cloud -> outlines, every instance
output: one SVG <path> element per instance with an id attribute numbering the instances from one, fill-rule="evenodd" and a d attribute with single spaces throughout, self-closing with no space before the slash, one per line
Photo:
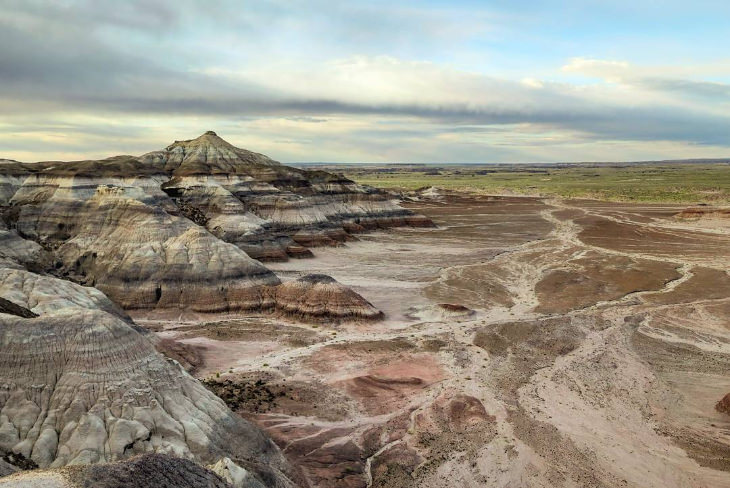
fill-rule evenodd
<path id="1" fill-rule="evenodd" d="M 572 58 L 568 63 L 561 68 L 563 72 L 573 73 L 577 73 L 600 78 L 610 81 L 621 81 L 631 70 L 630 64 L 624 61 L 605 60 L 582 58 Z"/>
<path id="2" fill-rule="evenodd" d="M 566 156 L 595 147 L 673 144 L 706 148 L 730 147 L 730 85 L 716 79 L 730 74 L 730 64 L 723 62 L 694 66 L 641 66 L 627 61 L 576 57 L 546 73 L 535 70 L 511 76 L 493 70 L 481 45 L 491 41 L 505 19 L 498 13 L 461 6 L 439 5 L 281 0 L 251 3 L 242 8 L 235 2 L 202 3 L 189 0 L 139 0 L 121 4 L 93 1 L 8 1 L 0 5 L 0 142 L 11 155 L 33 156 L 32 137 L 39 137 L 36 154 L 92 154 L 149 150 L 154 137 L 181 138 L 173 129 L 192 137 L 203 130 L 225 128 L 250 131 L 242 142 L 281 151 L 283 157 L 301 160 L 318 150 L 317 159 L 336 158 L 335 150 L 344 150 L 343 158 L 381 159 L 387 157 L 430 159 L 439 154 L 472 160 L 487 157 L 534 157 L 534 148 L 562 148 Z M 488 60 L 467 70 L 450 62 L 457 52 L 470 50 L 475 58 Z"/>
<path id="3" fill-rule="evenodd" d="M 653 66 L 636 66 L 624 61 L 601 60 L 581 58 L 575 58 L 561 68 L 563 72 L 576 73 L 602 79 L 608 82 L 644 89 L 651 92 L 661 92 L 706 100 L 713 104 L 730 102 L 730 84 L 700 80 L 694 78 L 699 75 L 730 75 L 730 62 L 718 62 L 711 67 L 707 66 L 692 67 L 688 66 L 679 67 Z"/>
<path id="4" fill-rule="evenodd" d="M 457 70 L 432 63 L 404 61 L 389 57 L 357 57 L 349 59 L 327 62 L 315 67 L 281 66 L 238 71 L 220 68 L 209 68 L 195 74 L 203 79 L 209 77 L 208 85 L 219 87 L 217 92 L 208 91 L 207 96 L 192 96 L 167 89 L 160 95 L 153 91 L 133 97 L 122 97 L 116 92 L 107 96 L 77 96 L 72 100 L 75 105 L 123 112 L 152 113 L 308 117 L 325 117 L 331 115 L 377 115 L 391 117 L 413 117 L 441 124 L 497 125 L 526 123 L 589 133 L 596 137 L 630 140 L 685 140 L 703 144 L 727 143 L 728 115 L 702 105 L 687 106 L 680 103 L 656 103 L 655 97 L 625 91 L 608 86 L 578 87 L 564 83 L 511 81 Z M 616 62 L 601 67 L 622 66 Z M 257 87 L 259 93 L 251 93 L 251 87 Z"/>

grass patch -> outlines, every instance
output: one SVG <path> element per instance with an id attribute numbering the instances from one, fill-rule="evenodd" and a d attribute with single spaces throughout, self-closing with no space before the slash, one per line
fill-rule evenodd
<path id="1" fill-rule="evenodd" d="M 615 201 L 730 204 L 730 165 L 722 163 L 712 164 L 690 164 L 674 163 L 651 165 L 641 164 L 621 166 L 600 166 L 580 165 L 552 168 L 538 167 L 500 167 L 493 169 L 483 165 L 470 167 L 439 168 L 435 173 L 432 168 L 424 167 L 389 169 L 384 172 L 382 168 L 354 167 L 344 168 L 344 175 L 359 183 L 384 188 L 410 190 L 431 186 L 479 193 L 554 196 L 569 198 L 588 198 Z"/>

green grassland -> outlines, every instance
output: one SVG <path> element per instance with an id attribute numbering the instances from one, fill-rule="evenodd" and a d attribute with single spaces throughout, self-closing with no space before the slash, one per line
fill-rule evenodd
<path id="1" fill-rule="evenodd" d="M 516 194 L 600 199 L 614 201 L 625 201 L 726 204 L 730 202 L 730 164 L 723 163 L 707 164 L 671 163 L 654 165 L 640 164 L 621 166 L 597 165 L 575 165 L 552 168 L 540 167 L 520 167 L 516 166 L 491 168 L 487 166 L 469 167 L 443 167 L 436 169 L 428 167 L 380 168 L 355 167 L 337 168 L 348 177 L 360 183 L 382 188 L 410 190 L 431 186 L 487 194 Z"/>

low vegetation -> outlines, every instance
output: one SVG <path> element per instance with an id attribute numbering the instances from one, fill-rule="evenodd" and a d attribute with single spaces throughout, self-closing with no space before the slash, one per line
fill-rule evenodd
<path id="1" fill-rule="evenodd" d="M 520 165 L 478 166 L 409 166 L 390 168 L 366 166 L 339 168 L 348 177 L 360 183 L 377 187 L 410 190 L 432 186 L 455 190 L 495 194 L 551 195 L 569 198 L 592 198 L 604 200 L 622 201 L 730 204 L 730 164 L 724 163 L 705 164 L 691 163 L 658 163 L 654 164 L 601 165 L 562 165 L 553 167 Z"/>

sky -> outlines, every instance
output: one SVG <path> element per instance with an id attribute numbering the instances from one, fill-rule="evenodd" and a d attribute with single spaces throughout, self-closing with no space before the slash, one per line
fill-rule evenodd
<path id="1" fill-rule="evenodd" d="M 239 1 L 147 0 L 111 1 L 97 0 L 0 0 L 0 157 L 27 161 L 101 158 L 116 154 L 141 154 L 213 130 L 229 142 L 283 161 L 457 163 L 645 160 L 730 157 L 730 1 L 621 0 L 372 1 L 278 0 Z"/>

